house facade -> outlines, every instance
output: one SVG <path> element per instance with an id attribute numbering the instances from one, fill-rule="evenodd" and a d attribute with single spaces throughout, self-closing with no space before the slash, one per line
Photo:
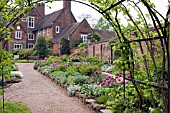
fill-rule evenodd
<path id="1" fill-rule="evenodd" d="M 101 50 L 96 48 L 101 48 L 96 45 L 101 45 L 100 43 L 107 43 L 108 39 L 114 37 L 114 33 L 112 32 L 92 29 L 86 19 L 82 20 L 81 22 L 77 22 L 72 12 L 71 11 L 71 1 L 65 0 L 63 2 L 63 9 L 59 10 L 47 15 L 44 14 L 45 9 L 45 5 L 40 5 L 36 8 L 31 10 L 31 12 L 26 16 L 28 17 L 23 17 L 18 21 L 21 23 L 15 26 L 14 25 L 14 29 L 11 34 L 11 38 L 14 40 L 12 42 L 8 43 L 8 50 L 17 49 L 17 48 L 21 49 L 28 48 L 33 48 L 36 42 L 36 39 L 41 35 L 45 36 L 45 37 L 50 39 L 52 44 L 52 49 L 59 55 L 66 54 L 70 54 L 74 52 L 76 47 L 76 43 L 81 39 L 84 42 L 88 42 L 87 38 L 89 34 L 96 32 L 100 35 L 102 36 L 102 41 L 98 42 L 98 44 L 96 43 L 90 43 L 89 46 L 89 57 L 96 56 L 101 52 L 104 52 L 102 51 L 98 51 Z M 92 55 L 91 51 L 94 51 L 93 49 L 95 44 L 95 50 L 96 50 L 95 55 Z M 102 49 L 103 48 L 107 48 L 107 44 L 102 44 Z M 101 59 L 105 58 L 109 55 L 103 56 L 102 54 Z M 109 48 L 108 46 L 108 50 L 109 52 Z"/>
<path id="2" fill-rule="evenodd" d="M 37 26 L 40 19 L 45 15 L 44 10 L 45 12 L 45 7 L 44 5 L 40 5 L 36 8 L 32 9 L 30 13 L 26 16 L 28 17 L 23 16 L 23 17 L 19 19 L 19 24 L 18 24 L 14 26 L 14 30 L 11 32 L 11 36 L 10 36 L 12 40 L 13 41 L 8 42 L 7 50 L 9 50 L 10 52 L 10 50 L 18 48 L 18 49 L 29 48 L 33 48 L 35 44 L 36 40 L 36 37 L 33 31 L 33 29 Z"/>

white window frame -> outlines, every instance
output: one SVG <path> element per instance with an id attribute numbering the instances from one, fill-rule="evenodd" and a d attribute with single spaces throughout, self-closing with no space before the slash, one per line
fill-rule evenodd
<path id="1" fill-rule="evenodd" d="M 27 22 L 27 19 L 26 18 L 22 18 L 23 23 L 24 22 Z"/>
<path id="2" fill-rule="evenodd" d="M 35 22 L 34 17 L 29 17 L 27 22 L 28 26 L 28 28 L 34 28 L 34 20 Z M 28 24 L 31 23 L 31 25 Z M 31 19 L 31 20 L 30 21 L 30 19 Z"/>
<path id="3" fill-rule="evenodd" d="M 43 29 L 43 34 L 45 34 L 45 29 Z"/>
<path id="4" fill-rule="evenodd" d="M 29 46 L 30 46 L 31 44 L 32 48 L 34 48 L 34 44 L 30 43 L 28 43 L 28 48 L 31 49 Z"/>
<path id="5" fill-rule="evenodd" d="M 56 33 L 59 33 L 60 31 L 60 27 L 58 26 L 56 26 Z"/>
<path id="6" fill-rule="evenodd" d="M 39 29 L 38 32 L 38 36 L 41 35 L 41 31 Z"/>
<path id="7" fill-rule="evenodd" d="M 20 26 L 17 26 L 17 30 L 20 30 Z"/>
<path id="8" fill-rule="evenodd" d="M 47 35 L 51 34 L 50 33 L 50 28 L 47 28 Z"/>
<path id="9" fill-rule="evenodd" d="M 34 40 L 34 34 L 31 33 L 28 33 L 28 40 Z M 30 38 L 30 35 L 32 38 Z M 31 35 L 32 35 L 32 36 Z"/>
<path id="10" fill-rule="evenodd" d="M 89 35 L 85 34 L 82 34 L 81 37 L 83 40 L 83 42 L 87 42 L 88 41 L 87 36 Z"/>
<path id="11" fill-rule="evenodd" d="M 23 45 L 21 44 L 14 44 L 14 49 L 22 49 L 23 47 Z M 18 46 L 20 47 L 15 47 Z"/>
<path id="12" fill-rule="evenodd" d="M 15 39 L 22 39 L 22 31 L 15 31 Z"/>

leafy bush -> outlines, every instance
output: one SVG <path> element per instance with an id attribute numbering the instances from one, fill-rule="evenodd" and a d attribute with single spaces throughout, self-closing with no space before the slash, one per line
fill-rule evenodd
<path id="1" fill-rule="evenodd" d="M 87 65 L 85 64 L 81 66 L 79 70 L 81 74 L 82 73 L 84 75 L 88 75 L 89 76 L 93 74 L 95 73 L 93 72 L 100 70 L 99 66 L 95 65 Z"/>
<path id="2" fill-rule="evenodd" d="M 88 62 L 99 62 L 99 59 L 94 57 L 90 58 L 86 58 L 85 61 Z"/>
<path id="3" fill-rule="evenodd" d="M 21 59 L 26 59 L 29 55 L 30 57 L 32 53 L 32 49 L 22 49 L 19 53 Z"/>
<path id="4" fill-rule="evenodd" d="M 21 50 L 22 49 L 14 49 L 10 52 L 14 55 L 19 55 L 19 54 Z"/>
<path id="5" fill-rule="evenodd" d="M 96 99 L 96 102 L 100 104 L 106 104 L 109 99 L 109 96 L 107 95 L 108 96 L 104 95 L 106 96 L 101 96 Z"/>
<path id="6" fill-rule="evenodd" d="M 88 83 L 89 77 L 88 76 L 78 75 L 73 78 L 73 83 L 77 85 L 77 84 L 82 85 Z"/>
<path id="7" fill-rule="evenodd" d="M 46 43 L 45 37 L 41 35 L 42 36 L 39 36 L 37 40 L 35 45 L 35 49 L 36 55 L 37 55 L 41 58 L 45 58 L 48 54 L 48 49 Z"/>
<path id="8" fill-rule="evenodd" d="M 76 85 L 70 85 L 67 89 L 67 95 L 70 96 L 74 96 L 76 91 L 79 91 L 81 87 L 82 86 Z"/>

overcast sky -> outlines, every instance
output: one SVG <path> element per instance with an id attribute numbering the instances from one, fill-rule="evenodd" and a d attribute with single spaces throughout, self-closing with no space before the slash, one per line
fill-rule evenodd
<path id="1" fill-rule="evenodd" d="M 77 20 L 77 21 L 81 21 L 80 17 L 79 19 L 80 15 L 85 14 L 89 14 L 93 16 L 90 18 L 95 18 L 93 19 L 97 20 L 101 17 L 103 16 L 95 10 L 85 5 L 75 2 L 72 1 L 71 4 L 71 8 L 72 12 Z M 161 14 L 165 16 L 167 11 L 168 0 L 150 0 L 153 1 L 156 6 L 156 8 L 160 13 L 161 11 Z M 48 14 L 63 8 L 63 1 L 58 1 L 48 4 L 51 8 L 50 10 L 48 7 L 46 7 L 45 12 L 45 14 Z M 145 10 L 147 9 L 142 9 Z"/>

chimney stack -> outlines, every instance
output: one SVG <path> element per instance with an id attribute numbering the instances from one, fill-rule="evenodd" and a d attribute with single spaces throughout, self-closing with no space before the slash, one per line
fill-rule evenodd
<path id="1" fill-rule="evenodd" d="M 69 0 L 63 0 L 63 7 L 66 11 L 67 10 L 71 11 L 71 1 Z"/>

